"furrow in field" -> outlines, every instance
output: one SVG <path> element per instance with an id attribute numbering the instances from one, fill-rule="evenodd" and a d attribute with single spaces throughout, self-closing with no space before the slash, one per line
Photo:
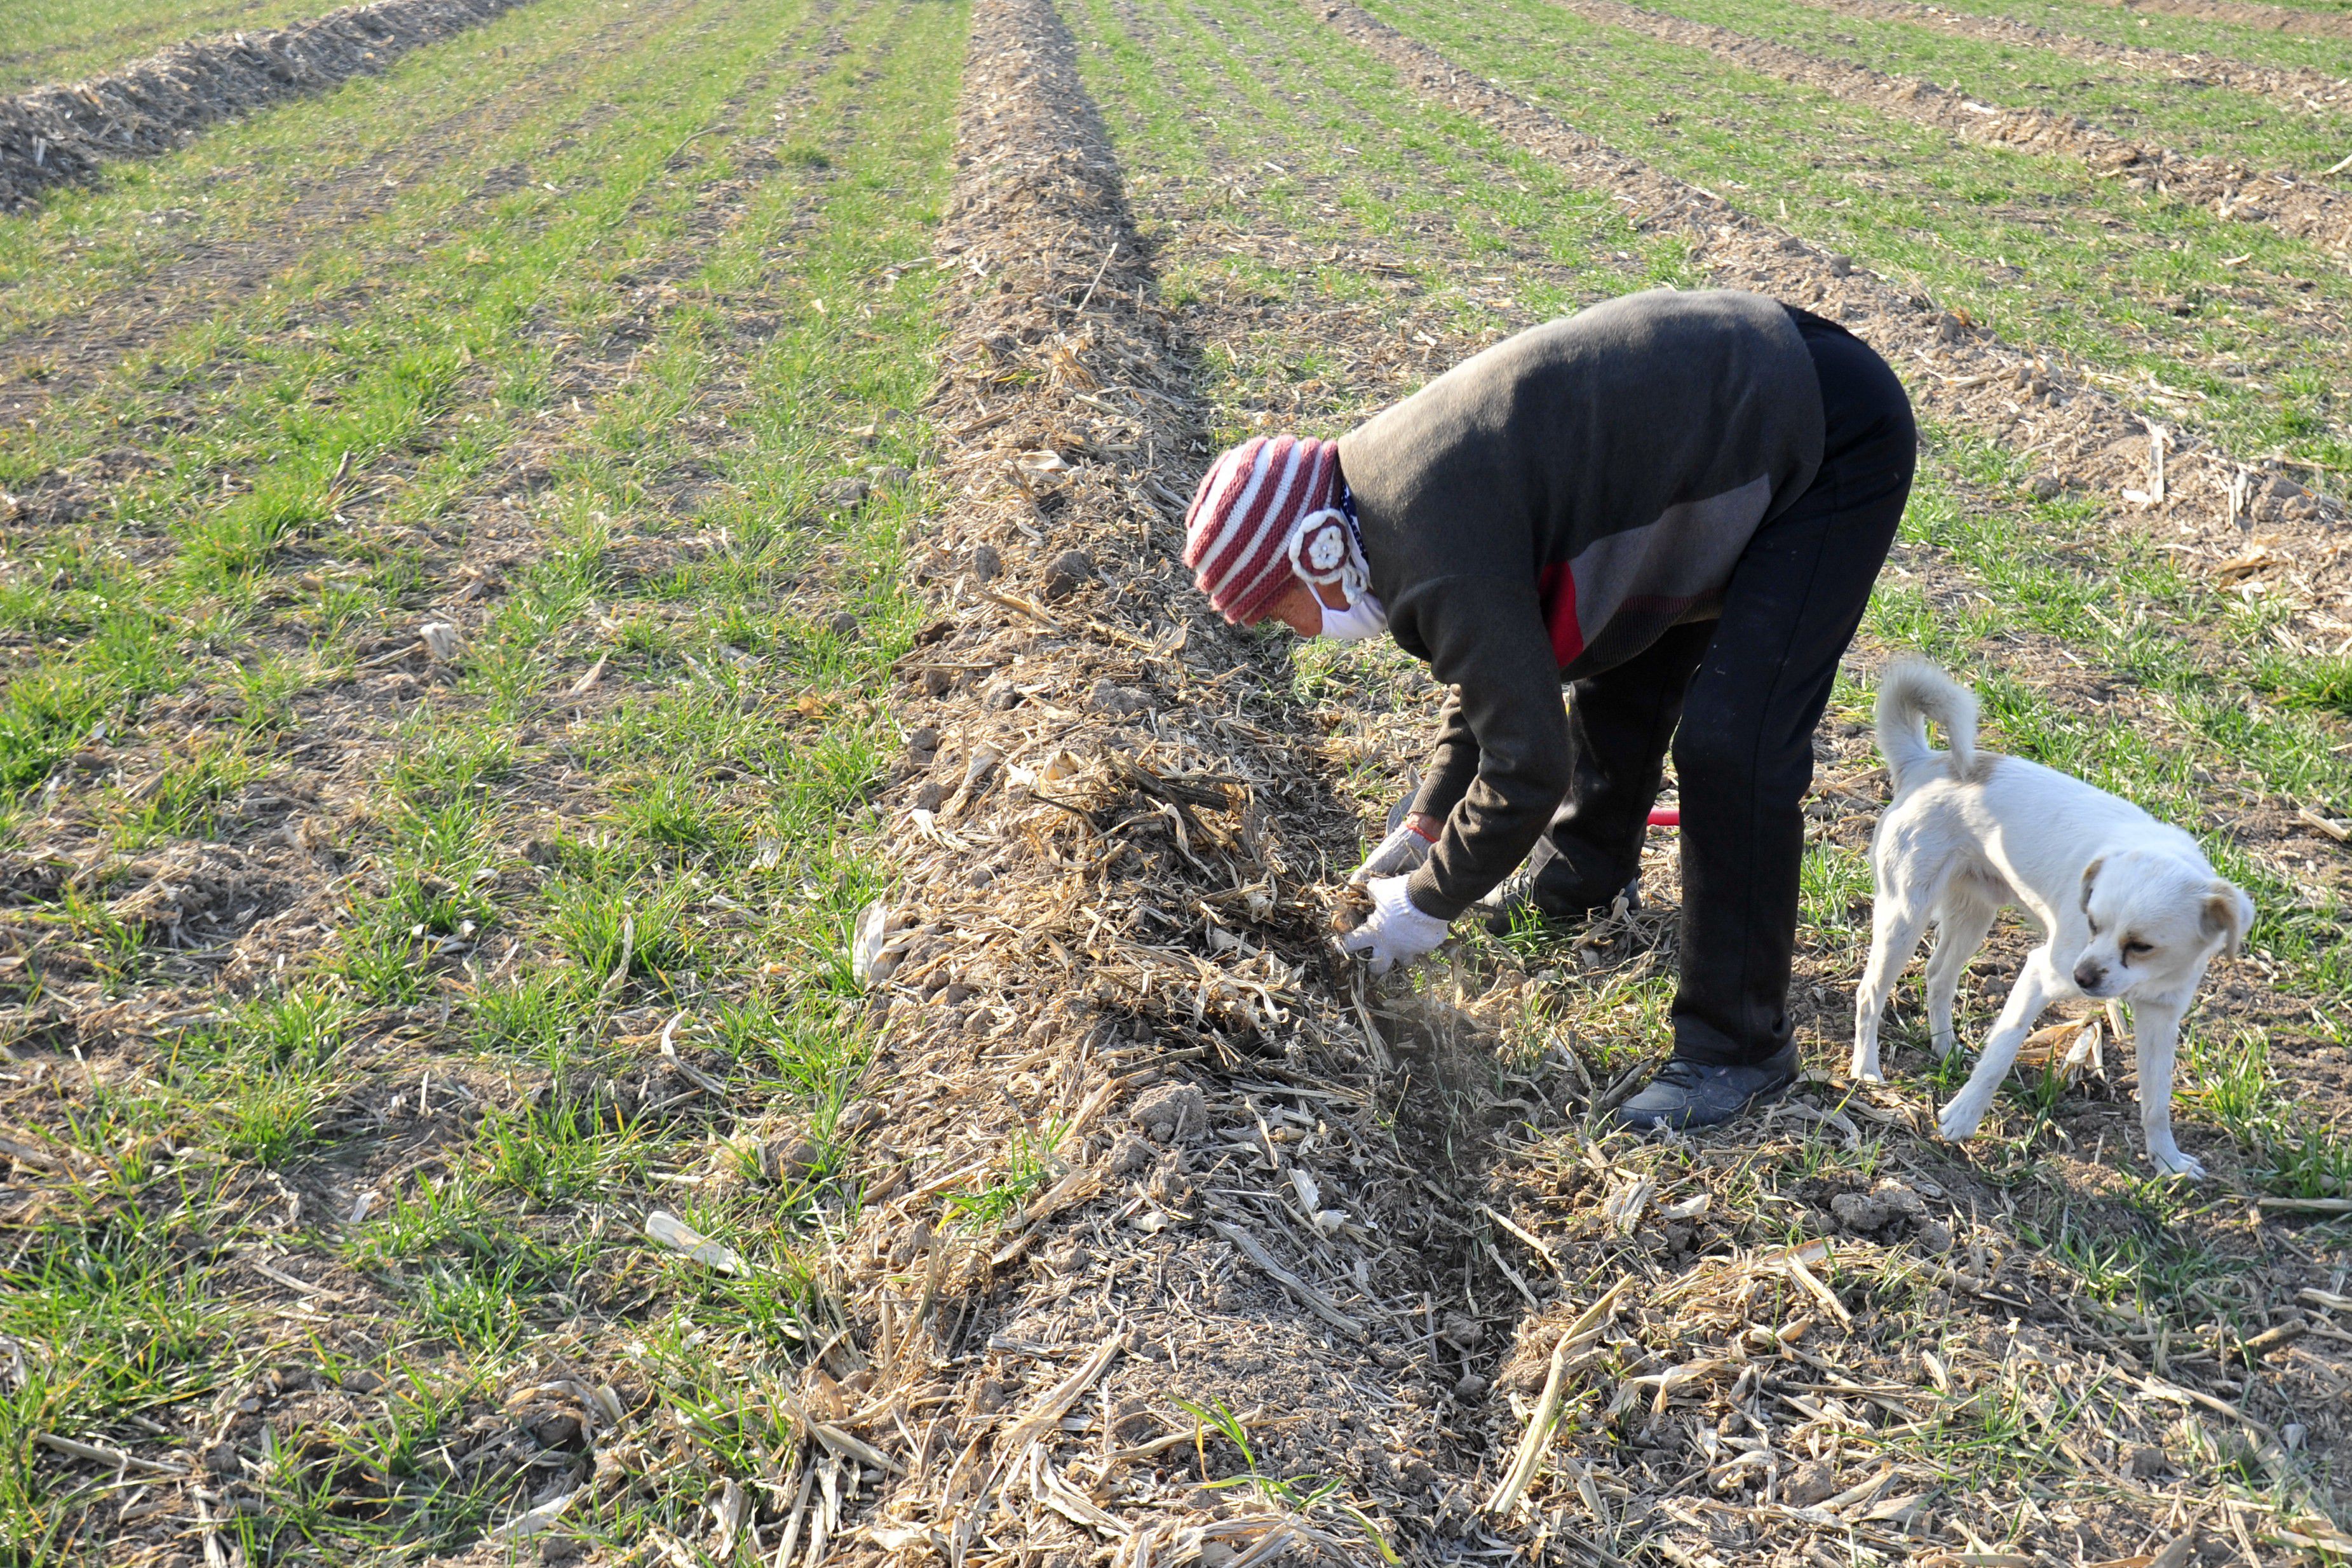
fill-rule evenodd
<path id="1" fill-rule="evenodd" d="M 77 218 L 71 229 L 26 254 L 0 337 L 0 427 L 20 427 L 49 407 L 87 393 L 133 356 L 166 353 L 173 335 L 201 323 L 217 322 L 260 295 L 301 288 L 299 270 L 344 250 L 369 248 L 366 275 L 376 283 L 416 263 L 419 224 L 452 225 L 524 184 L 527 161 L 559 137 L 589 135 L 618 110 L 612 103 L 583 104 L 559 126 L 532 125 L 549 105 L 582 99 L 581 83 L 616 60 L 643 58 L 649 42 L 691 9 L 696 0 L 656 0 L 609 16 L 587 17 L 581 34 L 553 24 L 512 46 L 512 79 L 341 152 L 317 148 L 289 178 L 257 178 L 256 153 L 230 142 L 231 132 L 207 141 L 225 166 L 187 171 L 183 178 L 128 199 L 178 218 L 167 247 L 130 251 L 77 274 L 78 248 L 126 203 L 118 200 Z M 226 195 L 215 187 L 232 176 L 242 189 Z"/>
<path id="2" fill-rule="evenodd" d="M 2208 84 L 2268 99 L 2283 108 L 2298 112 L 2352 111 L 2352 79 L 2314 69 L 2269 67 L 2230 59 L 2215 54 L 2147 47 L 2117 43 L 2001 16 L 1971 15 L 1911 0 L 1801 0 L 1832 13 L 1874 20 L 1925 26 L 1994 43 L 2049 50 L 2091 64 L 2114 67 L 2191 84 Z"/>
<path id="3" fill-rule="evenodd" d="M 2352 16 L 2254 3 L 2251 0 L 2081 0 L 2081 3 L 2132 12 L 2168 16 L 2284 33 L 2352 37 Z"/>
<path id="4" fill-rule="evenodd" d="M 2352 559 L 2341 530 L 2343 505 L 2294 482 L 2281 464 L 2235 460 L 2189 432 L 2165 431 L 2162 483 L 2158 482 L 2150 421 L 2076 375 L 1852 266 L 1746 214 L 1710 192 L 1653 169 L 1519 100 L 1358 7 L 1322 6 L 1324 18 L 1407 74 L 1433 97 L 1477 115 L 1582 182 L 1614 191 L 1644 226 L 1687 233 L 1714 278 L 1827 310 L 1860 331 L 1903 370 L 1923 411 L 1999 440 L 2032 457 L 2044 484 L 2104 498 L 2116 522 L 2191 555 L 2227 578 L 2250 554 L 2249 526 L 2260 527 L 2307 599 L 2298 632 L 2325 648 L 2352 630 Z"/>
<path id="5" fill-rule="evenodd" d="M 358 75 L 381 69 L 401 55 L 477 26 L 502 13 L 520 0 L 380 0 L 285 28 L 182 45 L 132 66 L 84 82 L 39 88 L 0 100 L 0 212 L 26 207 L 46 186 L 90 176 L 108 161 L 169 151 L 210 123 L 252 111 L 290 96 L 319 91 Z"/>
<path id="6" fill-rule="evenodd" d="M 2193 157 L 2096 129 L 2078 117 L 2037 109 L 1986 103 L 1918 78 L 1884 72 L 1851 62 L 1829 60 L 1781 43 L 1612 0 L 1551 0 L 1574 14 L 1681 46 L 1695 47 L 1753 70 L 1985 144 L 2079 159 L 2100 179 L 2128 179 L 2171 197 L 2212 206 L 2218 218 L 2270 225 L 2343 260 L 2352 261 L 2352 197 L 2280 171 L 2263 172 L 2224 160 Z"/>

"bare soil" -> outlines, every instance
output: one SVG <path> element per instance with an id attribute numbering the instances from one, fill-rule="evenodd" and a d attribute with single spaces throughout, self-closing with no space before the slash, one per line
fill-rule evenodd
<path id="1" fill-rule="evenodd" d="M 2289 33 L 2352 37 L 2352 16 L 2253 3 L 2250 0 L 2087 0 L 2091 4 L 2126 10 L 2179 16 L 2195 20 Z"/>

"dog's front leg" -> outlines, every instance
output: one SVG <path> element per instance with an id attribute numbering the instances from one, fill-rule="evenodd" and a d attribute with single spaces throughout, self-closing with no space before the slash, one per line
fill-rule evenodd
<path id="1" fill-rule="evenodd" d="M 2053 997 L 2070 990 L 2054 969 L 2047 943 L 2031 952 L 1986 1042 L 1975 1070 L 1938 1119 L 1939 1131 L 1948 1138 L 1958 1142 L 1974 1134 L 2031 1027 Z"/>
<path id="2" fill-rule="evenodd" d="M 2143 1134 L 2151 1163 L 2164 1174 L 2200 1180 L 2206 1174 L 2200 1161 L 2179 1149 L 2172 1131 L 2170 1111 L 2181 1006 L 2142 999 L 2133 1004 L 2138 1097 Z"/>

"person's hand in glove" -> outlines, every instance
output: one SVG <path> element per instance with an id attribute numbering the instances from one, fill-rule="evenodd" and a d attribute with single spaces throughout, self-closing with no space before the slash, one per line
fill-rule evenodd
<path id="1" fill-rule="evenodd" d="M 1349 887 L 1365 888 L 1376 879 L 1405 875 L 1416 869 L 1426 861 L 1444 826 L 1437 819 L 1419 814 L 1407 816 L 1371 852 L 1349 878 Z"/>
<path id="2" fill-rule="evenodd" d="M 1375 974 L 1383 973 L 1398 962 L 1408 962 L 1435 949 L 1447 936 L 1450 922 L 1421 911 L 1411 900 L 1406 890 L 1408 878 L 1402 875 L 1372 879 L 1368 885 L 1375 909 L 1362 923 L 1338 939 L 1341 952 L 1367 957 Z"/>

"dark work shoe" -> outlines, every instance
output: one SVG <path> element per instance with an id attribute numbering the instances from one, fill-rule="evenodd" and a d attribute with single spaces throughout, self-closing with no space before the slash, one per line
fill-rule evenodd
<path id="1" fill-rule="evenodd" d="M 1664 1063 L 1648 1086 L 1616 1109 L 1615 1119 L 1621 1128 L 1640 1131 L 1662 1126 L 1675 1129 L 1712 1126 L 1730 1121 L 1756 1100 L 1782 1091 L 1796 1080 L 1798 1053 L 1794 1042 L 1764 1061 L 1751 1066 L 1712 1066 L 1675 1058 Z"/>
<path id="2" fill-rule="evenodd" d="M 1556 925 L 1574 925 L 1613 911 L 1617 899 L 1622 897 L 1628 914 L 1642 909 L 1639 873 L 1622 889 L 1604 900 L 1589 904 L 1577 900 L 1563 903 L 1546 894 L 1538 885 L 1538 868 L 1533 857 L 1473 907 L 1492 935 L 1507 936 L 1521 911 L 1531 907 L 1545 921 Z"/>

